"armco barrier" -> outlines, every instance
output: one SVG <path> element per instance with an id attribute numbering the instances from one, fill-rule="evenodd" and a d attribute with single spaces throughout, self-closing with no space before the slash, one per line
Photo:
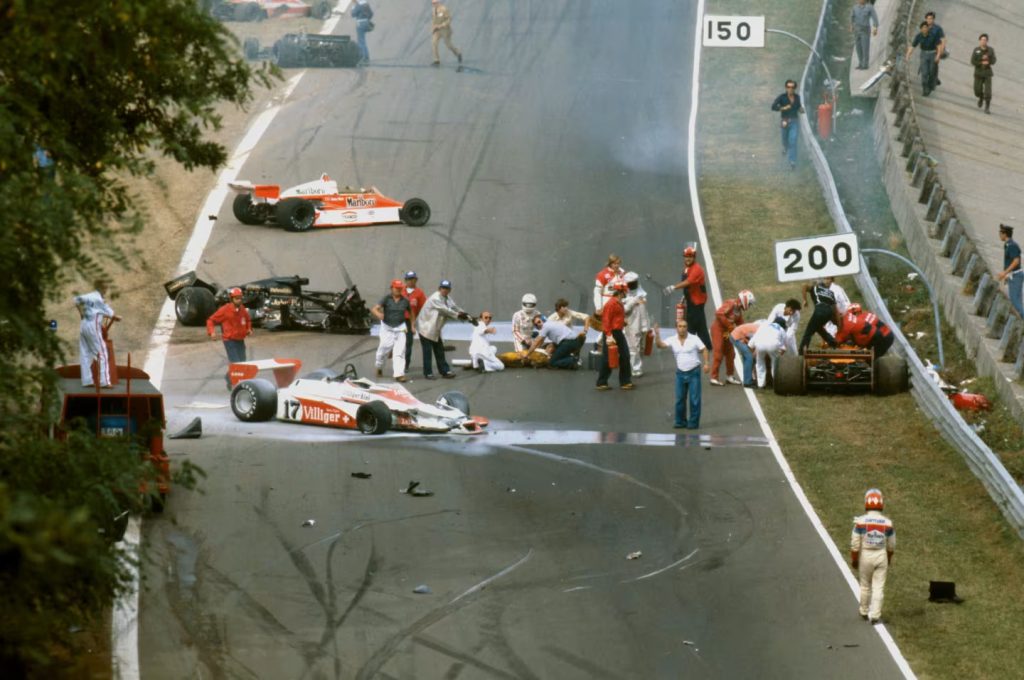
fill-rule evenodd
<path id="1" fill-rule="evenodd" d="M 921 410 L 929 417 L 945 439 L 961 453 L 971 470 L 981 481 L 1004 515 L 1020 536 L 1024 539 L 1024 494 L 997 457 L 966 423 L 934 381 L 928 375 L 925 367 L 895 323 L 869 273 L 866 261 L 862 257 L 860 274 L 855 277 L 865 301 L 895 332 L 897 352 L 906 357 L 910 369 L 912 393 Z M 801 116 L 801 133 L 822 188 L 826 204 L 838 231 L 845 233 L 853 231 L 843 210 L 829 165 L 806 116 Z M 813 54 L 808 59 L 801 80 L 801 91 L 805 99 L 823 83 L 824 73 Z M 827 37 L 827 27 L 831 25 L 842 27 L 848 25 L 843 21 L 832 22 L 833 0 L 824 0 L 814 43 L 816 51 L 822 53 Z M 943 246 L 955 257 L 962 275 L 971 276 L 977 268 L 960 240 L 953 246 L 954 236 L 949 236 Z M 912 0 L 904 0 L 896 18 L 893 35 L 905 36 L 908 19 L 912 11 Z M 942 207 L 943 200 L 941 185 L 934 179 L 928 189 L 930 200 L 938 201 L 937 214 L 942 211 L 953 219 L 951 206 Z M 989 295 L 989 287 L 982 285 L 985 274 L 978 276 L 978 291 L 983 299 Z M 955 224 L 943 235 L 955 234 Z M 920 142 L 910 139 L 910 146 Z M 923 157 L 919 154 L 916 164 Z"/>

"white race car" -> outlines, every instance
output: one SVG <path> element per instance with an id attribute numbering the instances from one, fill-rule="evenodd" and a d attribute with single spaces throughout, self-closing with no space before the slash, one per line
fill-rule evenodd
<path id="1" fill-rule="evenodd" d="M 237 418 L 246 422 L 266 421 L 275 417 L 281 421 L 359 430 L 367 434 L 382 434 L 390 430 L 432 433 L 481 434 L 489 422 L 486 418 L 471 416 L 467 398 L 461 392 L 453 391 L 442 394 L 433 405 L 421 402 L 400 384 L 380 384 L 358 376 L 350 363 L 341 377 L 331 369 L 320 369 L 296 379 L 302 363 L 297 359 L 269 359 L 230 364 L 229 370 L 233 387 L 230 399 L 232 410 Z M 273 371 L 277 383 L 256 377 L 260 371 Z"/>

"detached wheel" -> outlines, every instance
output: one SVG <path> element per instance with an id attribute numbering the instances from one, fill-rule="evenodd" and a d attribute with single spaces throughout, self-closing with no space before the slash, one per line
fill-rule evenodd
<path id="1" fill-rule="evenodd" d="M 385 433 L 391 427 L 392 421 L 392 415 L 387 405 L 380 401 L 372 401 L 360 406 L 357 411 L 357 425 L 360 431 L 365 434 L 378 435 Z"/>
<path id="2" fill-rule="evenodd" d="M 332 10 L 332 4 L 326 0 L 321 0 L 321 2 L 316 3 L 311 10 L 311 16 L 316 19 L 324 20 L 330 17 Z"/>
<path id="3" fill-rule="evenodd" d="M 407 200 L 399 212 L 400 221 L 409 226 L 423 226 L 429 221 L 431 214 L 429 206 L 423 199 L 417 198 L 412 198 Z"/>
<path id="4" fill-rule="evenodd" d="M 277 412 L 277 389 L 275 385 L 266 379 L 258 379 L 245 380 L 236 385 L 231 394 L 231 408 L 237 418 L 245 422 L 260 422 L 270 420 Z"/>
<path id="5" fill-rule="evenodd" d="M 270 209 L 268 204 L 264 203 L 257 203 L 253 202 L 251 194 L 238 194 L 234 199 L 232 205 L 233 215 L 242 223 L 248 225 L 260 225 L 265 223 L 270 214 Z"/>
<path id="6" fill-rule="evenodd" d="M 446 405 L 461 411 L 465 416 L 470 416 L 470 406 L 468 398 L 462 392 L 456 391 L 448 391 L 439 396 L 436 402 L 438 406 Z"/>
<path id="7" fill-rule="evenodd" d="M 243 41 L 243 55 L 248 60 L 256 60 L 259 58 L 260 46 L 259 38 L 249 37 Z"/>
<path id="8" fill-rule="evenodd" d="M 334 370 L 327 368 L 321 368 L 306 374 L 301 379 L 314 380 L 332 380 L 338 377 L 339 374 Z"/>
<path id="9" fill-rule="evenodd" d="M 793 395 L 801 395 L 806 393 L 805 370 L 803 357 L 783 355 L 777 363 L 777 373 L 773 376 L 774 382 L 774 393 L 784 396 Z"/>
<path id="10" fill-rule="evenodd" d="M 216 304 L 213 293 L 206 288 L 191 286 L 180 290 L 175 298 L 175 311 L 177 319 L 185 326 L 202 326 L 215 310 Z"/>
<path id="11" fill-rule="evenodd" d="M 301 198 L 291 197 L 280 201 L 275 207 L 275 221 L 284 227 L 286 231 L 301 232 L 308 231 L 313 225 L 316 213 L 313 204 L 309 201 Z"/>
<path id="12" fill-rule="evenodd" d="M 909 388 L 909 377 L 907 364 L 903 357 L 892 354 L 888 354 L 874 361 L 874 371 L 875 395 L 886 396 L 906 392 Z"/>

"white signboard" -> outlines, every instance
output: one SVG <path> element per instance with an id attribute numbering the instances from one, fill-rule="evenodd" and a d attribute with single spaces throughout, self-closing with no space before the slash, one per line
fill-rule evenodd
<path id="1" fill-rule="evenodd" d="M 806 280 L 822 277 L 850 275 L 860 273 L 860 259 L 858 243 L 856 234 L 832 234 L 828 235 L 780 241 L 775 242 L 775 253 L 777 269 L 777 277 L 780 282 Z"/>
<path id="2" fill-rule="evenodd" d="M 737 16 L 705 15 L 703 26 L 703 47 L 765 47 L 765 16 Z"/>

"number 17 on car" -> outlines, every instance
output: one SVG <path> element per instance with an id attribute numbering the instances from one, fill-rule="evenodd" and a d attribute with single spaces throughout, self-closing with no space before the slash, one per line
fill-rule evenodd
<path id="1" fill-rule="evenodd" d="M 778 281 L 783 282 L 858 274 L 860 270 L 860 259 L 857 234 L 834 234 L 779 241 L 775 241 L 775 253 Z"/>

